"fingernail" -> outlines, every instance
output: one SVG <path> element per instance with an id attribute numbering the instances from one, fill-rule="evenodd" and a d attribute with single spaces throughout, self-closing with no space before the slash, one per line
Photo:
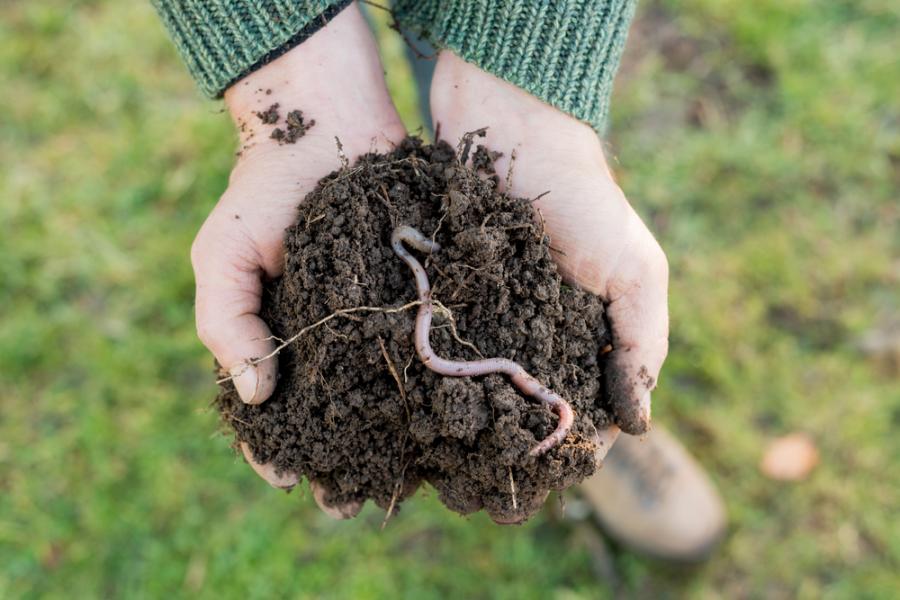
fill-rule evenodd
<path id="1" fill-rule="evenodd" d="M 289 490 L 298 484 L 299 478 L 295 473 L 286 472 L 279 475 L 276 471 L 275 467 L 270 463 L 266 464 L 258 464 L 253 458 L 252 452 L 249 446 L 246 442 L 241 442 L 241 449 L 248 463 L 257 474 L 273 487 L 280 489 Z"/>
<path id="2" fill-rule="evenodd" d="M 311 481 L 310 485 L 313 496 L 318 506 L 325 514 L 334 519 L 339 520 L 343 520 L 353 518 L 358 515 L 362 508 L 363 502 L 349 502 L 337 505 L 328 505 L 325 501 L 325 488 L 317 483 Z"/>
<path id="3" fill-rule="evenodd" d="M 240 364 L 229 370 L 232 377 L 232 381 L 242 401 L 248 404 L 254 404 L 258 403 L 258 387 L 259 381 L 258 370 L 254 365 Z"/>

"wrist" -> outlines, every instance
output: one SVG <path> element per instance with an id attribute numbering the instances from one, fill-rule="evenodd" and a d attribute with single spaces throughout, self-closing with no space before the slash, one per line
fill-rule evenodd
<path id="1" fill-rule="evenodd" d="M 360 136 L 370 141 L 373 131 L 384 129 L 386 134 L 394 136 L 395 122 L 399 122 L 384 81 L 383 71 L 372 34 L 358 8 L 354 2 L 303 43 L 242 79 L 225 91 L 225 103 L 235 123 L 245 139 L 252 133 L 255 147 L 268 139 L 269 127 L 263 124 L 257 114 L 276 104 L 281 124 L 289 111 L 301 110 L 306 118 L 317 122 L 309 134 L 321 137 L 338 135 L 345 144 Z M 265 128 L 262 136 L 258 130 L 262 124 Z M 358 126 L 364 118 L 366 127 Z"/>
<path id="2" fill-rule="evenodd" d="M 487 127 L 486 137 L 478 142 L 505 154 L 497 163 L 498 172 L 503 174 L 508 165 L 511 152 L 515 149 L 517 165 L 534 162 L 547 163 L 547 157 L 564 157 L 569 166 L 581 163 L 587 168 L 595 169 L 599 166 L 608 171 L 600 138 L 590 125 L 548 104 L 530 93 L 463 60 L 452 52 L 444 50 L 439 56 L 431 90 L 431 107 L 436 120 L 440 120 L 442 135 L 452 143 L 465 132 Z"/>
<path id="3" fill-rule="evenodd" d="M 568 0 L 564 2 L 523 2 L 519 0 L 493 0 L 489 2 L 473 2 L 469 0 L 395 0 L 394 5 L 403 26 L 428 38 L 436 47 L 451 50 L 457 55 L 485 70 L 533 94 L 553 106 L 589 124 L 599 132 L 604 130 L 613 80 L 636 3 L 636 0 Z"/>

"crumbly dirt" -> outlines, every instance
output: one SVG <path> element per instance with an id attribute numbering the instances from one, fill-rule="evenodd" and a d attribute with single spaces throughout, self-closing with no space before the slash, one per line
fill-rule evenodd
<path id="1" fill-rule="evenodd" d="M 269 137 L 281 144 L 293 144 L 306 135 L 307 131 L 315 125 L 315 120 L 306 120 L 301 110 L 295 109 L 287 113 L 283 127 L 274 127 Z M 271 125 L 278 124 L 280 120 L 279 103 L 274 103 L 264 110 L 254 113 L 262 124 Z M 271 89 L 266 89 L 266 95 L 271 94 Z M 245 124 L 242 124 L 242 132 L 245 128 Z"/>
<path id="2" fill-rule="evenodd" d="M 301 110 L 290 110 L 286 116 L 284 128 L 275 128 L 270 135 L 271 138 L 276 140 L 281 144 L 294 144 L 305 135 L 308 130 L 315 125 L 315 120 L 306 121 Z"/>
<path id="3" fill-rule="evenodd" d="M 388 155 L 368 154 L 353 165 L 325 177 L 299 207 L 297 222 L 285 232 L 286 260 L 284 276 L 267 284 L 261 312 L 275 335 L 284 339 L 338 310 L 362 306 L 396 308 L 418 299 L 410 270 L 392 251 L 389 238 L 396 225 L 411 225 L 437 241 L 442 249 L 428 257 L 415 253 L 425 262 L 436 300 L 451 310 L 459 340 L 454 337 L 449 317 L 437 309 L 430 337 L 438 355 L 457 360 L 480 359 L 468 341 L 486 357 L 509 357 L 570 402 L 577 416 L 567 440 L 541 457 L 530 457 L 527 452 L 554 429 L 558 417 L 534 399 L 522 396 L 502 374 L 463 379 L 441 376 L 427 369 L 416 357 L 412 341 L 416 307 L 396 313 L 362 312 L 341 315 L 310 331 L 280 351 L 280 376 L 274 396 L 260 406 L 243 405 L 230 382 L 225 382 L 216 403 L 225 422 L 234 430 L 236 441 L 247 441 L 257 462 L 273 462 L 278 470 L 298 473 L 325 486 L 325 500 L 332 504 L 373 499 L 381 508 L 393 510 L 424 481 L 434 486 L 445 506 L 464 515 L 484 508 L 502 519 L 541 496 L 541 490 L 568 488 L 594 472 L 592 433 L 612 421 L 602 393 L 603 353 L 611 341 L 602 303 L 595 296 L 563 284 L 552 260 L 549 240 L 530 201 L 498 193 L 490 151 L 480 148 L 471 156 L 481 172 L 459 166 L 455 150 L 443 141 L 431 146 L 411 137 Z"/>
<path id="4" fill-rule="evenodd" d="M 279 107 L 279 103 L 274 103 L 264 110 L 255 112 L 258 119 L 264 124 L 273 124 L 277 123 L 280 117 L 278 111 Z"/>

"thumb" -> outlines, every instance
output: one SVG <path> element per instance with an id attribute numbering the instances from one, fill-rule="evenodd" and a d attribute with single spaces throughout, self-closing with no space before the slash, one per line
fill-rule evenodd
<path id="1" fill-rule="evenodd" d="M 274 391 L 277 375 L 277 358 L 271 355 L 276 347 L 268 327 L 258 316 L 261 304 L 262 284 L 261 280 L 262 270 L 257 261 L 245 256 L 255 254 L 250 243 L 236 244 L 232 236 L 219 236 L 204 225 L 191 250 L 191 258 L 196 280 L 196 325 L 199 338 L 228 372 L 240 397 L 245 403 L 258 404 L 267 399 Z"/>
<path id="2" fill-rule="evenodd" d="M 664 253 L 648 231 L 644 228 L 645 238 L 633 246 L 633 250 L 614 273 L 608 285 L 608 316 L 613 333 L 612 351 L 607 354 L 606 390 L 619 426 L 626 433 L 637 435 L 649 431 L 651 415 L 651 392 L 656 386 L 659 373 L 668 351 L 668 335 L 669 327 L 667 301 L 668 285 L 668 266 Z"/>
<path id="3" fill-rule="evenodd" d="M 607 303 L 607 314 L 612 330 L 612 351 L 606 354 L 605 388 L 619 427 L 626 433 L 639 435 L 650 428 L 650 396 L 668 351 L 668 265 L 664 252 L 615 184 L 608 182 L 600 189 L 602 201 L 591 204 L 592 210 L 585 210 L 577 205 L 560 207 L 548 206 L 547 227 L 562 252 L 557 260 L 564 278 L 600 296 Z"/>

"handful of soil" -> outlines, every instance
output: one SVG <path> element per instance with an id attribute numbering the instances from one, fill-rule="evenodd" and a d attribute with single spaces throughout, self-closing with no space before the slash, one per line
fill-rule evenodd
<path id="1" fill-rule="evenodd" d="M 292 341 L 278 353 L 280 376 L 274 395 L 260 406 L 242 403 L 229 380 L 224 383 L 216 402 L 224 421 L 234 430 L 236 442 L 247 442 L 256 460 L 319 482 L 330 505 L 371 500 L 391 512 L 424 481 L 433 485 L 445 506 L 464 515 L 485 508 L 496 518 L 510 517 L 542 498 L 542 491 L 564 489 L 594 473 L 592 434 L 613 422 L 602 392 L 602 355 L 611 339 L 599 298 L 563 284 L 551 257 L 550 241 L 530 201 L 498 193 L 490 152 L 480 146 L 471 160 L 480 173 L 462 164 L 453 148 L 443 141 L 429 146 L 411 137 L 389 154 L 370 154 L 324 178 L 299 206 L 297 222 L 285 232 L 285 274 L 266 286 L 261 314 L 277 337 Z M 500 356 L 515 361 L 539 381 L 568 401 L 575 413 L 574 423 L 564 441 L 540 456 L 528 452 L 555 430 L 558 418 L 546 405 L 520 393 L 503 374 L 451 378 L 434 373 L 419 360 L 413 342 L 418 297 L 410 268 L 391 250 L 391 232 L 403 225 L 415 228 L 440 246 L 440 252 L 420 256 L 433 289 L 434 320 L 429 338 L 437 356 L 461 361 Z"/>

